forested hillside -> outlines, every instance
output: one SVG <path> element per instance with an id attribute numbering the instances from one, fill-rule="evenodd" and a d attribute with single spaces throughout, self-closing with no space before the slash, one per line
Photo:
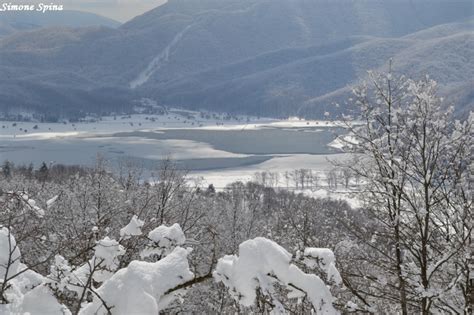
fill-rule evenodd
<path id="1" fill-rule="evenodd" d="M 159 105 L 278 117 L 297 115 L 321 118 L 326 111 L 335 116 L 348 110 L 343 102 L 336 108 L 332 103 L 345 99 L 352 86 L 365 78 L 367 69 L 385 68 L 391 57 L 395 70 L 416 78 L 428 73 L 442 85 L 442 94 L 457 97 L 456 108 L 460 114 L 472 107 L 472 94 L 469 87 L 472 83 L 472 23 L 473 9 L 471 1 L 407 1 L 349 1 L 225 0 L 221 1 L 171 0 L 165 4 L 131 20 L 117 28 L 93 27 L 79 29 L 62 27 L 20 32 L 0 39 L 0 110 L 7 113 L 35 110 L 39 112 L 64 116 L 83 116 L 87 113 L 131 112 L 134 100 L 146 97 L 156 100 Z"/>

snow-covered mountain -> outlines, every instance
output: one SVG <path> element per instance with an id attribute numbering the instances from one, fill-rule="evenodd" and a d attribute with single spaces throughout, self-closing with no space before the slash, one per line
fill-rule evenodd
<path id="1" fill-rule="evenodd" d="M 389 58 L 394 58 L 395 69 L 417 77 L 427 73 L 441 82 L 444 93 L 457 96 L 459 109 L 472 106 L 471 79 L 473 75 L 473 9 L 471 1 L 423 0 L 365 0 L 173 0 L 114 29 L 102 27 L 81 29 L 59 28 L 18 33 L 0 40 L 0 70 L 4 74 L 0 80 L 0 106 L 40 107 L 50 110 L 61 106 L 64 113 L 91 109 L 100 101 L 101 110 L 126 106 L 133 98 L 144 96 L 156 99 L 160 104 L 255 114 L 285 116 L 297 113 L 316 116 L 327 111 L 335 112 L 345 109 L 329 107 L 332 101 L 345 98 L 349 87 L 365 76 L 366 69 L 383 68 Z"/>

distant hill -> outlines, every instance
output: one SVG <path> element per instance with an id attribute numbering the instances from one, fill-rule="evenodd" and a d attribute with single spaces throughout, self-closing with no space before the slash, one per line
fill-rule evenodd
<path id="1" fill-rule="evenodd" d="M 351 86 L 363 79 L 368 69 L 384 69 L 389 58 L 393 58 L 396 70 L 415 77 L 428 73 L 441 83 L 442 92 L 456 99 L 459 112 L 472 108 L 473 46 L 473 1 L 423 0 L 311 0 L 170 0 L 165 4 L 118 27 L 52 28 L 17 33 L 0 40 L 0 71 L 4 74 L 0 79 L 0 110 L 6 106 L 5 102 L 26 108 L 61 108 L 66 112 L 90 110 L 99 99 L 110 109 L 116 101 L 122 109 L 136 97 L 149 97 L 164 105 L 274 116 L 302 115 L 318 117 L 327 111 L 335 115 L 347 109 L 342 100 L 346 99 Z M 109 102 L 103 98 L 114 94 L 122 99 Z M 19 82 L 33 87 L 29 92 L 18 86 Z M 343 106 L 333 107 L 334 101 L 339 101 Z"/>
<path id="2" fill-rule="evenodd" d="M 65 10 L 60 12 L 47 12 L 43 13 L 39 12 L 15 12 L 9 11 L 0 13 L 0 36 L 4 36 L 12 34 L 17 31 L 30 30 L 45 27 L 57 26 L 68 27 L 78 27 L 101 26 L 116 28 L 121 24 L 114 20 L 95 14 L 86 12 L 69 10 Z"/>
<path id="3" fill-rule="evenodd" d="M 319 117 L 326 112 L 338 114 L 345 109 L 344 103 L 350 96 L 351 86 L 365 77 L 367 70 L 372 69 L 383 71 L 388 69 L 387 61 L 392 57 L 395 71 L 417 77 L 429 74 L 441 84 L 441 91 L 456 101 L 460 111 L 467 107 L 473 109 L 471 95 L 474 72 L 474 45 L 472 27 L 473 21 L 463 23 L 447 24 L 435 27 L 437 36 L 426 36 L 430 29 L 399 38 L 357 38 L 340 42 L 330 45 L 281 50 L 262 55 L 233 64 L 181 78 L 147 91 L 166 103 L 183 104 L 192 104 L 196 108 L 205 107 L 209 104 L 219 104 L 223 110 L 233 112 L 247 111 L 251 113 L 265 114 L 269 112 L 279 113 L 283 116 L 298 114 L 315 117 Z M 340 103 L 342 107 L 333 107 L 335 102 Z M 462 93 L 465 97 L 453 97 Z"/>

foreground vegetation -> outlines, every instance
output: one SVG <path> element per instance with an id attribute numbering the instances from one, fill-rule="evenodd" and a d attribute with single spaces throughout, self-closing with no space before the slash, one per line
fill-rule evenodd
<path id="1" fill-rule="evenodd" d="M 162 161 L 153 175 L 154 182 L 144 182 L 139 169 L 125 165 L 115 175 L 108 171 L 107 162 L 99 159 L 94 169 L 59 167 L 50 170 L 45 164 L 40 169 L 4 167 L 0 185 L 1 239 L 7 254 L 0 258 L 0 307 L 26 307 L 28 292 L 44 288 L 63 313 L 127 313 L 130 292 L 137 289 L 136 299 L 149 301 L 148 287 L 152 292 L 154 310 L 166 313 L 290 313 L 294 314 L 351 312 L 382 313 L 468 313 L 471 276 L 469 266 L 472 226 L 472 191 L 470 187 L 472 117 L 462 122 L 454 122 L 436 94 L 436 84 L 427 78 L 416 82 L 388 74 L 372 74 L 370 83 L 354 91 L 364 125 L 348 126 L 350 133 L 344 138 L 345 150 L 355 152 L 353 163 L 337 166 L 355 175 L 361 183 L 358 195 L 364 206 L 360 209 L 352 209 L 343 201 L 316 199 L 255 183 L 233 183 L 218 193 L 212 186 L 205 190 L 191 184 L 171 160 Z M 151 277 L 164 285 L 158 288 L 146 281 Z M 120 289 L 113 294 L 107 289 L 112 286 Z M 139 285 L 128 278 L 144 280 Z"/>

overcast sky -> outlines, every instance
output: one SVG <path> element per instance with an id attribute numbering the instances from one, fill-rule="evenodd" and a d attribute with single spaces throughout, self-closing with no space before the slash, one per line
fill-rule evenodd
<path id="1" fill-rule="evenodd" d="M 166 0 L 34 0 L 30 1 L 26 0 L 22 0 L 18 1 L 10 1 L 13 3 L 27 3 L 62 4 L 65 10 L 77 10 L 90 12 L 111 18 L 120 22 L 124 22 L 132 18 L 158 6 L 166 2 Z M 4 1 L 0 1 L 0 3 Z"/>

